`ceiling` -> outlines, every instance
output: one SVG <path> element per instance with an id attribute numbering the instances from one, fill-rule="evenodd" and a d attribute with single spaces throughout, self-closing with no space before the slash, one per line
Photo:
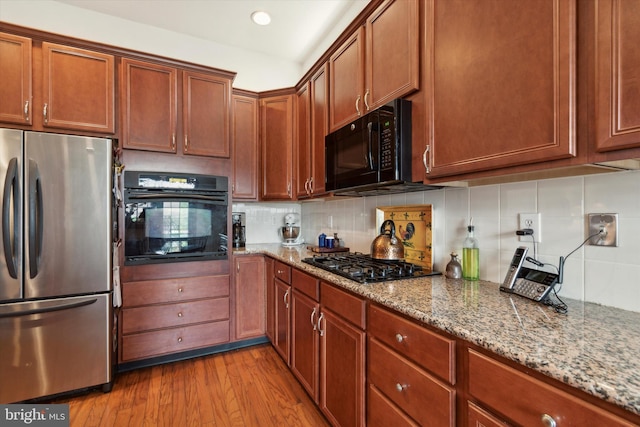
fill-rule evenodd
<path id="1" fill-rule="evenodd" d="M 303 63 L 308 57 L 328 35 L 336 30 L 336 25 L 349 25 L 340 22 L 345 14 L 364 9 L 369 0 L 129 0 L 58 0 L 59 2 L 100 13 L 218 43 L 261 53 L 292 62 Z M 250 18 L 251 13 L 257 10 L 267 11 L 271 16 L 271 24 L 267 26 L 260 26 L 253 23 Z"/>

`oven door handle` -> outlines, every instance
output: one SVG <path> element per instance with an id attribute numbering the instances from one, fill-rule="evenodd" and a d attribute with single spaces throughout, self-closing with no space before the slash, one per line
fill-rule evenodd
<path id="1" fill-rule="evenodd" d="M 213 202 L 219 202 L 226 203 L 228 199 L 224 196 L 209 196 L 205 195 L 183 194 L 160 194 L 156 193 L 154 194 L 137 194 L 128 196 L 128 201 L 139 201 L 176 199 L 189 200 L 199 200 Z"/>

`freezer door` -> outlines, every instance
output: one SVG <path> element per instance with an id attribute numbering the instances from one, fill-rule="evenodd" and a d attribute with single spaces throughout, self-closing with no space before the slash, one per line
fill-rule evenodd
<path id="1" fill-rule="evenodd" d="M 24 217 L 25 225 L 25 298 L 35 298 L 103 292 L 111 289 L 111 185 L 112 141 L 106 139 L 26 132 L 25 137 L 25 205 Z"/>
<path id="2" fill-rule="evenodd" d="M 54 394 L 110 383 L 112 379 L 111 336 L 111 293 L 83 297 L 75 297 L 34 302 L 25 302 L 0 305 L 0 379 L 0 404 L 12 403 Z"/>
<path id="3" fill-rule="evenodd" d="M 23 132 L 18 130 L 0 129 L 0 219 L 1 223 L 0 232 L 0 301 L 22 299 L 22 218 L 23 206 L 22 183 L 23 147 L 22 142 Z"/>

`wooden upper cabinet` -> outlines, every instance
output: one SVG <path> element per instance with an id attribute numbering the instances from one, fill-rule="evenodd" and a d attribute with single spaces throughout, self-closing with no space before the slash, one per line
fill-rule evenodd
<path id="1" fill-rule="evenodd" d="M 310 127 L 311 123 L 311 95 L 310 84 L 308 81 L 296 94 L 297 119 L 296 124 L 296 130 L 297 137 L 295 162 L 296 176 L 296 194 L 298 198 L 302 198 L 310 196 L 311 163 L 311 131 Z"/>
<path id="2" fill-rule="evenodd" d="M 364 26 L 359 27 L 330 57 L 330 116 L 329 129 L 333 131 L 349 123 L 359 116 L 395 98 L 402 97 L 419 88 L 419 0 L 387 0 L 370 15 Z"/>
<path id="3" fill-rule="evenodd" d="M 374 109 L 392 100 L 403 96 L 419 88 L 419 46 L 419 0 L 397 0 L 384 2 L 366 21 L 366 70 L 365 89 L 363 101 L 366 109 Z"/>
<path id="4" fill-rule="evenodd" d="M 328 64 L 324 64 L 312 77 L 310 81 L 311 99 L 311 124 L 310 128 L 311 134 L 311 145 L 310 149 L 311 155 L 311 176 L 309 184 L 309 188 L 312 196 L 325 193 L 325 137 L 328 133 L 329 97 L 329 69 Z"/>
<path id="5" fill-rule="evenodd" d="M 229 79 L 206 74 L 184 71 L 183 76 L 183 130 L 184 134 L 183 143 L 183 152 L 187 154 L 228 158 L 230 154 L 230 121 L 231 83 Z"/>
<path id="6" fill-rule="evenodd" d="M 365 52 L 364 27 L 361 27 L 331 55 L 329 62 L 330 66 L 330 131 L 336 130 L 352 121 L 363 113 L 364 109 L 363 95 L 364 81 L 364 56 Z"/>
<path id="7" fill-rule="evenodd" d="M 325 137 L 328 132 L 328 113 L 329 109 L 328 102 L 329 97 L 328 88 L 328 64 L 324 63 L 297 93 L 297 118 L 296 170 L 296 193 L 299 198 L 311 197 L 325 193 Z"/>
<path id="8" fill-rule="evenodd" d="M 431 177 L 446 176 L 572 157 L 576 155 L 575 114 L 576 58 L 576 0 L 533 0 L 516 4 L 499 0 L 448 0 L 429 4 L 426 27 L 427 34 L 426 77 L 425 86 L 429 88 L 427 105 L 431 106 L 428 116 Z"/>
<path id="9" fill-rule="evenodd" d="M 630 1 L 602 0 L 597 2 L 596 21 L 596 77 L 596 113 L 595 118 L 596 134 L 595 149 L 599 152 L 628 148 L 640 148 L 640 50 L 637 45 L 640 40 L 640 1 Z"/>
<path id="10" fill-rule="evenodd" d="M 0 122 L 4 122 L 28 125 L 32 123 L 32 44 L 31 39 L 0 32 L 0 71 L 2 75 L 0 79 Z"/>
<path id="11" fill-rule="evenodd" d="M 42 112 L 43 120 L 43 127 L 80 130 L 104 133 L 114 133 L 115 98 L 114 57 L 110 55 L 51 43 L 42 42 L 43 88 Z"/>
<path id="12" fill-rule="evenodd" d="M 262 160 L 261 158 L 262 184 L 261 198 L 267 200 L 293 200 L 293 185 L 292 181 L 293 169 L 293 145 L 294 95 L 280 95 L 260 99 L 261 145 Z"/>
<path id="13" fill-rule="evenodd" d="M 125 58 L 122 61 L 121 91 L 122 115 L 122 135 L 124 148 L 175 153 L 177 149 L 176 136 L 177 112 L 177 68 Z"/>
<path id="14" fill-rule="evenodd" d="M 258 97 L 235 94 L 232 97 L 232 114 L 233 168 L 232 199 L 258 200 L 259 141 L 258 130 Z"/>

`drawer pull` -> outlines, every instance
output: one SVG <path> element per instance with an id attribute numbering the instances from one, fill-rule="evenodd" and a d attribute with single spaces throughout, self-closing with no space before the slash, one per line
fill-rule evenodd
<path id="1" fill-rule="evenodd" d="M 182 337 L 180 337 L 176 340 L 180 343 L 182 342 Z"/>
<path id="2" fill-rule="evenodd" d="M 179 293 L 182 293 L 183 292 L 183 288 L 181 287 L 179 287 L 178 290 Z"/>
<path id="3" fill-rule="evenodd" d="M 321 337 L 324 336 L 325 331 L 321 328 L 321 324 L 323 319 L 324 319 L 324 313 L 320 313 L 320 315 L 317 322 L 317 328 Z"/>
<path id="4" fill-rule="evenodd" d="M 280 274 L 284 274 L 284 271 L 282 270 L 277 270 L 277 274 L 282 275 Z"/>
<path id="5" fill-rule="evenodd" d="M 179 312 L 178 314 L 178 318 L 179 316 L 180 318 L 183 316 L 182 312 Z"/>
<path id="6" fill-rule="evenodd" d="M 403 392 L 407 387 L 407 385 L 403 385 L 399 383 L 397 383 L 396 386 L 396 390 L 399 392 Z"/>
<path id="7" fill-rule="evenodd" d="M 546 427 L 556 427 L 557 425 L 557 423 L 553 417 L 547 414 L 543 414 L 541 418 L 542 424 Z"/>
<path id="8" fill-rule="evenodd" d="M 399 333 L 398 332 L 395 336 L 395 338 L 398 343 L 403 343 L 406 338 L 406 336 L 404 336 Z"/>

